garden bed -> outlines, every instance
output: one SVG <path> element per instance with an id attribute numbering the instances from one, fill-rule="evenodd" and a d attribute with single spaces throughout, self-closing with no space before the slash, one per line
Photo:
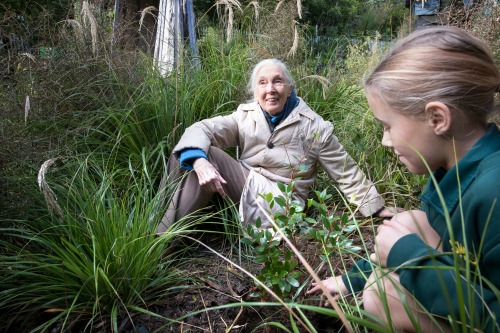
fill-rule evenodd
<path id="1" fill-rule="evenodd" d="M 235 263 L 238 259 L 227 240 L 215 238 L 207 242 L 210 247 L 222 256 L 217 255 L 200 244 L 189 252 L 189 262 L 181 266 L 188 274 L 187 278 L 193 278 L 191 286 L 179 292 L 172 296 L 161 301 L 152 311 L 164 317 L 158 318 L 143 314 L 134 318 L 134 324 L 139 326 L 141 333 L 152 332 L 285 332 L 280 328 L 272 325 L 263 325 L 263 323 L 278 323 L 291 330 L 290 315 L 283 306 L 238 306 L 242 302 L 277 302 L 270 297 L 254 297 L 258 289 L 251 278 L 240 270 L 233 264 L 222 258 L 232 257 Z M 320 244 L 306 237 L 298 239 L 297 246 L 303 256 L 313 268 L 321 267 L 318 271 L 320 278 L 325 278 L 331 275 L 326 265 L 322 265 L 318 253 Z M 343 326 L 340 320 L 315 313 L 306 313 L 307 317 L 319 332 L 344 332 Z M 298 303 L 313 305 L 318 305 L 320 295 L 308 296 L 304 293 L 310 286 L 310 280 L 296 299 Z M 365 244 L 368 249 L 372 248 L 373 235 L 371 226 L 368 222 L 361 230 Z M 260 265 L 247 260 L 242 262 L 242 267 L 255 275 L 259 273 Z M 331 257 L 336 272 L 341 273 L 343 264 L 341 258 Z M 302 266 L 301 284 L 309 275 Z M 168 324 L 165 318 L 177 319 L 178 323 Z M 356 236 L 354 242 L 360 244 L 360 239 Z M 343 260 L 349 260 L 348 256 L 344 256 Z M 300 332 L 307 331 L 299 327 Z M 226 307 L 229 303 L 235 306 Z M 130 332 L 134 332 L 130 324 Z"/>

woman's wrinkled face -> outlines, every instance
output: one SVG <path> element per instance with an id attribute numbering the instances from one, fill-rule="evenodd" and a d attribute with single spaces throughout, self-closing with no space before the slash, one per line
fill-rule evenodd
<path id="1" fill-rule="evenodd" d="M 281 69 L 276 65 L 268 65 L 262 67 L 257 73 L 257 80 L 254 93 L 255 98 L 261 107 L 271 115 L 275 115 L 281 112 L 285 104 L 287 99 L 291 95 L 291 90 L 289 85 L 286 81 Z"/>

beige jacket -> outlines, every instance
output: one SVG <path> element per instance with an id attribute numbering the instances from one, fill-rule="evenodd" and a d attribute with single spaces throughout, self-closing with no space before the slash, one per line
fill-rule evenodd
<path id="1" fill-rule="evenodd" d="M 246 223 L 253 223 L 259 215 L 265 223 L 266 217 L 271 211 L 268 204 L 258 195 L 271 192 L 276 195 L 281 194 L 275 182 L 289 183 L 293 179 L 295 183 L 295 198 L 304 204 L 317 174 L 318 166 L 321 166 L 344 194 L 350 203 L 357 205 L 364 216 L 370 216 L 385 205 L 384 199 L 379 195 L 372 182 L 367 179 L 333 133 L 333 125 L 316 114 L 301 98 L 299 104 L 288 117 L 271 132 L 260 107 L 256 102 L 240 105 L 235 113 L 225 116 L 219 116 L 198 122 L 186 129 L 178 144 L 174 147 L 174 152 L 179 152 L 186 148 L 201 148 L 206 154 L 212 145 L 222 149 L 239 146 L 240 162 L 250 170 L 240 202 L 240 219 Z"/>

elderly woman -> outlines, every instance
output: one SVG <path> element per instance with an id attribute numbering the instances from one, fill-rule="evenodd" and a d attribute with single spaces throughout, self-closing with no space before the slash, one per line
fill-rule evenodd
<path id="1" fill-rule="evenodd" d="M 275 59 L 265 59 L 254 67 L 249 83 L 249 92 L 255 97 L 252 102 L 240 105 L 236 111 L 226 116 L 219 116 L 198 122 L 186 129 L 168 162 L 167 169 L 169 182 L 180 181 L 157 232 L 162 234 L 170 225 L 188 214 L 207 206 L 212 196 L 217 193 L 224 198 L 228 196 L 233 202 L 238 203 L 241 221 L 246 225 L 261 217 L 263 227 L 271 227 L 267 219 L 269 206 L 259 195 L 271 192 L 276 196 L 282 194 L 276 183 L 295 182 L 294 198 L 305 204 L 310 189 L 316 177 L 319 165 L 334 180 L 350 202 L 358 206 L 360 212 L 365 216 L 389 217 L 393 215 L 384 205 L 384 200 L 348 154 L 333 133 L 333 125 L 316 114 L 294 91 L 294 80 L 284 63 Z M 240 159 L 236 160 L 223 150 L 230 147 L 239 147 Z"/>

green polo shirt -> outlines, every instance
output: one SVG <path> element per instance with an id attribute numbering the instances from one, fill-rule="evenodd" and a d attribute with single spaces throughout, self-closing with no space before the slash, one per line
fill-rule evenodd
<path id="1" fill-rule="evenodd" d="M 497 126 L 492 124 L 484 135 L 449 172 L 443 169 L 436 170 L 430 179 L 422 196 L 421 210 L 425 212 L 430 224 L 442 238 L 443 254 L 430 248 L 415 234 L 405 236 L 398 240 L 391 250 L 388 257 L 388 267 L 395 268 L 400 277 L 401 284 L 431 313 L 446 317 L 450 315 L 457 320 L 462 320 L 486 332 L 500 332 L 496 318 L 500 318 L 500 133 Z M 357 262 L 354 269 L 344 278 L 344 282 L 354 291 L 362 290 L 372 265 L 366 260 Z"/>

